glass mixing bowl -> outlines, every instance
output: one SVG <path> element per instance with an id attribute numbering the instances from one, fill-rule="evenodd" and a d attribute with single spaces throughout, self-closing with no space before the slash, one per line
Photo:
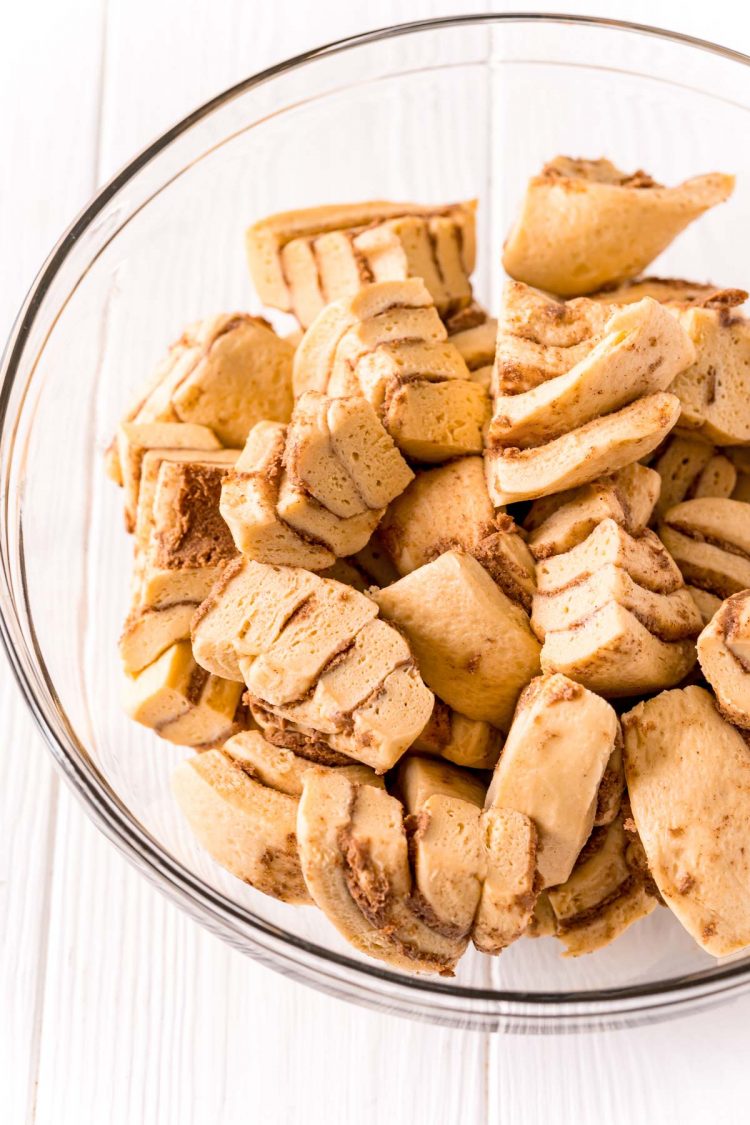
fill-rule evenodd
<path id="1" fill-rule="evenodd" d="M 141 871 L 200 923 L 270 967 L 343 998 L 443 1023 L 492 1029 L 552 1030 L 628 1023 L 677 1013 L 736 994 L 750 984 L 750 957 L 720 965 L 701 952 L 666 910 L 659 910 L 600 953 L 577 960 L 562 960 L 555 939 L 519 942 L 497 959 L 467 953 L 453 981 L 410 977 L 356 956 L 318 911 L 277 904 L 227 875 L 195 844 L 169 794 L 168 775 L 183 753 L 127 720 L 121 712 L 117 638 L 127 607 L 131 548 L 122 526 L 121 497 L 104 474 L 103 451 L 133 390 L 186 323 L 211 312 L 258 308 L 244 261 L 243 227 L 268 212 L 323 202 L 378 198 L 448 201 L 476 196 L 480 199 L 477 296 L 495 308 L 501 283 L 500 248 L 528 177 L 556 152 L 612 159 L 626 169 L 645 168 L 667 184 L 714 168 L 739 174 L 734 199 L 683 233 L 656 268 L 665 273 L 742 286 L 750 281 L 750 148 L 741 141 L 750 125 L 750 59 L 703 43 L 644 28 L 588 19 L 523 15 L 436 20 L 364 35 L 285 62 L 223 93 L 166 133 L 104 187 L 53 250 L 18 317 L 4 359 L 1 413 L 3 635 L 21 687 L 59 767 L 99 826 Z M 288 318 L 270 314 L 278 327 L 290 327 Z"/>

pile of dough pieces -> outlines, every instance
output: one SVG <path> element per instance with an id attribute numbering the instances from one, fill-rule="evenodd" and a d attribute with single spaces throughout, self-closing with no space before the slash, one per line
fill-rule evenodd
<path id="1" fill-rule="evenodd" d="M 131 608 L 121 639 L 127 713 L 166 740 L 196 749 L 174 772 L 174 791 L 187 821 L 210 854 L 239 879 L 288 903 L 316 905 L 357 950 L 401 969 L 450 975 L 469 944 L 495 955 L 521 936 L 556 935 L 569 956 L 596 951 L 660 905 L 668 907 L 705 952 L 722 957 L 750 944 L 750 411 L 750 323 L 739 311 L 747 292 L 640 274 L 691 221 L 732 194 L 732 177 L 706 174 L 670 188 L 600 161 L 558 158 L 533 178 L 504 248 L 505 286 L 497 321 L 474 300 L 475 203 L 429 206 L 375 201 L 274 214 L 247 230 L 248 265 L 260 303 L 295 317 L 298 328 L 281 337 L 263 317 L 235 313 L 196 323 L 175 343 L 122 422 L 107 455 L 110 475 L 123 486 L 126 524 L 136 543 Z"/>

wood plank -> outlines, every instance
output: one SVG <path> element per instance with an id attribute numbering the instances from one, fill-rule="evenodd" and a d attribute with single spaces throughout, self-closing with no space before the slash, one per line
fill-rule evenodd
<path id="1" fill-rule="evenodd" d="M 6 333 L 35 273 L 49 249 L 94 189 L 103 5 L 99 0 L 84 0 L 65 9 L 36 0 L 5 10 L 0 48 L 0 146 L 5 156 L 0 167 L 0 242 L 3 247 L 3 268 L 0 274 L 0 327 Z M 0 993 L 3 1013 L 0 1022 L 0 1083 L 3 1119 L 18 1123 L 32 1120 L 42 1010 L 58 780 L 3 655 L 0 659 L 0 829 Z"/>

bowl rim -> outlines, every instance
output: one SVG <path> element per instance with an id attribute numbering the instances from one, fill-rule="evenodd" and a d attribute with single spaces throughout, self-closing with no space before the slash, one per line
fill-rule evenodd
<path id="1" fill-rule="evenodd" d="M 11 581 L 8 554 L 9 489 L 2 490 L 2 554 L 0 558 L 0 635 L 15 679 L 58 768 L 98 827 L 150 881 L 197 920 L 231 943 L 227 928 L 253 945 L 244 951 L 276 970 L 343 998 L 406 1015 L 453 1023 L 459 1013 L 467 1025 L 497 1028 L 516 1016 L 526 1025 L 566 1021 L 582 1027 L 587 1021 L 656 1011 L 659 1019 L 705 1000 L 729 998 L 750 985 L 750 965 L 732 964 L 649 984 L 604 989 L 539 992 L 480 988 L 443 983 L 433 978 L 397 974 L 375 962 L 360 961 L 297 936 L 264 920 L 215 891 L 170 854 L 142 827 L 114 792 L 71 730 L 65 732 L 82 753 L 73 757 L 46 711 L 49 701 L 56 705 L 55 691 L 32 631 L 32 651 L 23 638 Z M 124 185 L 193 125 L 249 90 L 307 63 L 388 39 L 452 27 L 530 23 L 603 28 L 684 45 L 750 67 L 750 55 L 697 37 L 631 21 L 561 13 L 507 12 L 445 16 L 391 25 L 337 40 L 292 56 L 239 81 L 197 107 L 151 142 L 109 179 L 81 210 L 55 244 L 34 279 L 14 321 L 0 363 L 0 450 L 9 440 L 11 465 L 17 417 L 9 417 L 10 400 L 24 352 L 40 307 L 69 252 L 95 218 Z M 422 998 L 481 1002 L 480 1010 L 426 1004 Z M 333 964 L 354 974 L 354 980 L 330 979 L 325 970 Z M 27 673 L 20 647 L 41 676 L 43 684 Z M 378 984 L 391 986 L 391 992 L 378 991 Z M 633 1002 L 651 1000 L 656 1003 L 633 1006 Z M 289 963 L 290 951 L 302 959 Z"/>

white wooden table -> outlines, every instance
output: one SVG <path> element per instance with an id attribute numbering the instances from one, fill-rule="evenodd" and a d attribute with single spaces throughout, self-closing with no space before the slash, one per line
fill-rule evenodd
<path id="1" fill-rule="evenodd" d="M 699 1016 L 641 1030 L 551 1038 L 515 1038 L 449 1031 L 373 1014 L 329 999 L 258 967 L 197 927 L 147 885 L 94 829 L 57 777 L 2 658 L 0 678 L 0 1121 L 46 1125 L 216 1125 L 250 1123 L 478 1123 L 740 1123 L 750 1118 L 750 1068 L 746 1059 L 750 998 Z M 390 22 L 474 10 L 533 9 L 533 5 L 472 0 L 274 0 L 26 0 L 4 8 L 0 41 L 0 247 L 0 328 L 5 332 L 43 255 L 90 193 L 136 150 L 198 103 L 246 75 L 310 46 Z M 577 11 L 661 24 L 750 51 L 750 9 L 734 0 L 708 6 L 669 0 L 570 0 Z M 545 10 L 566 10 L 567 5 L 544 2 Z"/>

